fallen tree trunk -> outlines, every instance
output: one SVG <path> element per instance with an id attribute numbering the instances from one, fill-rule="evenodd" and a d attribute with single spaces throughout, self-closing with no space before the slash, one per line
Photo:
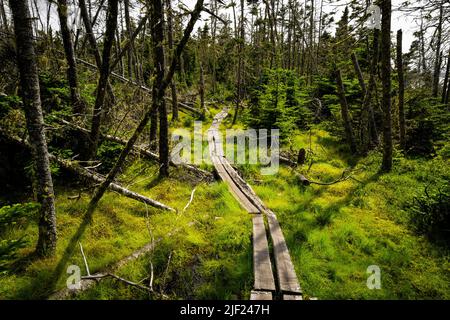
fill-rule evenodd
<path id="1" fill-rule="evenodd" d="M 106 179 L 99 175 L 88 170 L 74 162 L 68 160 L 62 159 L 54 155 L 49 154 L 49 159 L 55 162 L 65 169 L 77 175 L 97 183 L 101 183 Z M 159 209 L 170 211 L 176 211 L 176 210 L 157 201 L 144 196 L 135 192 L 129 190 L 116 183 L 110 183 L 109 189 L 129 198 L 133 199 Z M 29 149 L 30 147 L 29 143 L 16 136 L 10 134 L 1 129 L 0 128 L 0 133 L 6 138 L 25 148 Z"/>
<path id="2" fill-rule="evenodd" d="M 298 164 L 294 161 L 286 157 L 280 155 L 279 158 L 279 162 L 286 165 L 293 167 L 296 167 L 297 165 Z"/>
<path id="3" fill-rule="evenodd" d="M 203 170 L 195 166 L 187 164 L 175 164 L 171 159 L 170 164 L 175 167 L 181 167 L 186 169 L 190 171 L 196 175 L 208 181 L 214 181 L 214 178 L 213 174 L 205 170 Z M 133 146 L 133 151 L 140 154 L 145 157 L 151 160 L 159 161 L 159 155 L 144 148 L 137 146 Z M 55 121 L 56 121 L 71 128 L 81 132 L 85 134 L 89 134 L 89 130 L 71 123 L 65 120 L 61 119 L 56 119 L 55 117 Z M 110 135 L 105 134 L 101 134 L 101 137 L 105 139 L 125 146 L 127 141 L 118 137 Z"/>

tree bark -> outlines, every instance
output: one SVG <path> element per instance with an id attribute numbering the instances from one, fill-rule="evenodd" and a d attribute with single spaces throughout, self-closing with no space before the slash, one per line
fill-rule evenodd
<path id="1" fill-rule="evenodd" d="M 71 33 L 68 26 L 68 18 L 67 11 L 68 5 L 67 0 L 58 0 L 57 8 L 60 24 L 61 32 L 65 54 L 68 66 L 67 71 L 67 77 L 70 89 L 72 108 L 74 115 L 84 114 L 86 110 L 86 107 L 80 96 L 78 85 L 77 67 L 76 64 L 74 49 Z"/>
<path id="2" fill-rule="evenodd" d="M 79 4 L 80 12 L 81 17 L 85 26 L 86 32 L 87 37 L 95 58 L 97 69 L 100 70 L 102 66 L 102 61 L 97 43 L 92 27 L 100 11 L 100 7 L 97 11 L 92 24 L 91 23 L 86 5 L 85 0 L 79 0 Z M 107 87 L 108 93 L 112 103 L 114 103 L 115 98 L 113 92 L 112 88 L 109 82 Z M 100 5 L 101 7 L 106 0 L 102 0 Z"/>
<path id="3" fill-rule="evenodd" d="M 97 151 L 100 132 L 100 128 L 104 105 L 110 70 L 110 66 L 111 50 L 114 42 L 114 38 L 117 26 L 118 6 L 118 0 L 108 0 L 108 11 L 103 52 L 102 53 L 102 62 L 100 72 L 100 76 L 97 87 L 97 93 L 96 100 L 93 112 L 91 127 L 89 158 L 91 159 L 95 158 Z"/>
<path id="4" fill-rule="evenodd" d="M 391 103 L 391 40 L 390 34 L 391 30 L 391 0 L 381 0 L 382 20 L 381 43 L 381 71 L 382 89 L 383 95 L 382 99 L 383 119 L 383 152 L 382 171 L 387 172 L 391 171 L 392 167 L 392 155 L 393 151 L 392 134 Z"/>
<path id="5" fill-rule="evenodd" d="M 238 51 L 238 55 L 237 78 L 236 101 L 235 112 L 233 118 L 232 124 L 234 125 L 236 123 L 239 111 L 241 107 L 242 91 L 242 84 L 243 62 L 243 55 L 245 38 L 244 15 L 244 0 L 241 0 L 240 5 L 241 5 L 240 24 L 240 33 Z"/>
<path id="6" fill-rule="evenodd" d="M 200 109 L 202 113 L 202 118 L 205 119 L 206 115 L 205 96 L 205 91 L 204 72 L 203 66 L 201 63 L 200 68 L 200 81 L 199 86 L 200 104 Z"/>
<path id="7" fill-rule="evenodd" d="M 9 31 L 8 20 L 7 18 L 5 9 L 3 0 L 0 0 L 0 15 L 2 19 L 2 25 L 5 30 L 6 31 L 8 32 Z"/>
<path id="8" fill-rule="evenodd" d="M 353 133 L 350 114 L 349 113 L 347 101 L 345 95 L 345 91 L 340 70 L 336 70 L 336 76 L 338 96 L 339 96 L 341 107 L 341 112 L 347 141 L 349 144 L 351 152 L 354 153 L 357 151 L 356 144 Z"/>
<path id="9" fill-rule="evenodd" d="M 367 92 L 366 84 L 365 83 L 362 72 L 359 65 L 356 54 L 353 51 L 351 57 L 354 68 L 357 75 L 360 86 L 363 93 L 364 96 Z"/>
<path id="10" fill-rule="evenodd" d="M 160 86 L 164 79 L 165 73 L 165 64 L 164 39 L 164 10 L 162 0 L 152 0 L 152 17 L 151 21 L 152 27 L 153 51 L 155 62 L 155 79 L 153 85 L 152 95 L 153 103 L 153 109 L 158 110 L 159 118 L 159 136 L 160 176 L 165 177 L 169 176 L 169 139 L 167 110 L 164 95 L 164 91 L 160 93 Z"/>
<path id="11" fill-rule="evenodd" d="M 443 89 L 441 102 L 444 104 L 447 104 L 448 102 L 448 91 L 450 91 L 450 52 L 449 50 L 447 63 L 445 76 L 444 81 L 444 85 Z"/>
<path id="12" fill-rule="evenodd" d="M 173 13 L 171 3 L 172 0 L 166 0 L 167 14 L 167 24 L 168 44 L 169 50 L 172 56 L 173 54 Z M 172 121 L 174 121 L 178 120 L 179 116 L 178 112 L 178 108 L 177 93 L 175 79 L 172 79 L 171 85 L 172 107 Z"/>
<path id="13" fill-rule="evenodd" d="M 28 132 L 32 149 L 36 182 L 35 185 L 38 202 L 40 203 L 39 236 L 36 249 L 36 253 L 40 256 L 48 256 L 55 255 L 57 237 L 56 230 L 56 221 L 54 195 L 48 152 L 44 129 L 43 115 L 41 105 L 37 63 L 33 43 L 33 33 L 27 0 L 10 0 L 9 2 L 13 17 L 17 52 L 17 64 L 20 75 L 21 93 L 26 119 Z"/>
<path id="14" fill-rule="evenodd" d="M 399 88 L 398 97 L 399 124 L 400 134 L 400 145 L 403 150 L 405 150 L 406 124 L 405 126 L 404 100 L 405 83 L 403 66 L 402 47 L 402 31 L 401 29 L 397 31 L 397 68 Z"/>
<path id="15" fill-rule="evenodd" d="M 440 5 L 439 21 L 438 24 L 436 34 L 437 32 L 436 39 L 436 50 L 435 61 L 433 77 L 433 91 L 432 93 L 434 97 L 438 97 L 439 87 L 440 74 L 441 60 L 441 47 L 442 37 L 443 11 L 443 0 Z"/>

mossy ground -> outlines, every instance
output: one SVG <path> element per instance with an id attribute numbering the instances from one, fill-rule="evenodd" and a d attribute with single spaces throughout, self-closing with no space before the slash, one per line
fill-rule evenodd
<path id="1" fill-rule="evenodd" d="M 330 186 L 313 185 L 302 187 L 292 169 L 281 167 L 277 176 L 262 176 L 253 171 L 247 174 L 249 181 L 254 180 L 254 189 L 271 209 L 277 214 L 301 284 L 306 294 L 324 299 L 450 299 L 450 268 L 448 250 L 431 245 L 427 239 L 413 234 L 408 227 L 408 213 L 403 209 L 405 204 L 424 189 L 427 184 L 433 183 L 449 169 L 449 162 L 441 159 L 425 161 L 396 158 L 393 172 L 386 174 L 377 173 L 381 159 L 380 153 L 374 152 L 363 159 L 351 158 L 344 152 L 346 148 L 322 130 L 313 130 L 311 137 L 308 133 L 297 135 L 293 143 L 295 148 L 312 148 L 314 162 L 309 169 L 309 163 L 294 170 L 308 176 L 311 180 L 325 182 L 335 181 L 351 163 L 357 171 L 353 178 Z M 366 285 L 369 274 L 365 272 L 370 265 L 378 265 L 381 270 L 381 290 L 369 290 Z"/>
<path id="2" fill-rule="evenodd" d="M 312 148 L 314 163 L 295 169 L 314 180 L 328 182 L 338 178 L 348 166 L 361 168 L 352 179 L 329 186 L 312 185 L 307 187 L 300 186 L 292 169 L 282 166 L 277 175 L 261 176 L 259 166 L 239 166 L 239 169 L 258 194 L 278 216 L 301 284 L 306 295 L 326 299 L 450 299 L 450 266 L 447 251 L 412 233 L 408 227 L 408 216 L 403 207 L 412 197 L 449 168 L 447 160 L 412 160 L 396 157 L 394 171 L 388 174 L 379 174 L 380 153 L 375 151 L 361 160 L 350 156 L 344 146 L 324 131 L 318 129 L 311 132 L 298 132 L 292 142 L 294 148 Z M 82 236 L 81 241 L 92 273 L 103 270 L 154 239 L 158 241 L 153 252 L 120 268 L 116 274 L 131 281 L 149 284 L 150 261 L 154 268 L 154 289 L 169 299 L 248 299 L 253 282 L 251 234 L 251 217 L 238 204 L 222 181 L 209 184 L 196 182 L 181 169 L 176 169 L 169 179 L 157 180 L 157 165 L 138 159 L 130 163 L 119 179 L 122 185 L 177 209 L 177 213 L 164 212 L 111 192 L 107 192 Z M 56 191 L 56 202 L 58 226 L 58 245 L 56 257 L 50 259 L 26 261 L 37 239 L 37 226 L 34 222 L 24 229 L 17 226 L 8 231 L 4 236 L 15 238 L 25 235 L 29 238 L 29 246 L 20 252 L 20 268 L 0 277 L 0 299 L 28 299 L 45 298 L 54 291 L 65 287 L 67 278 L 66 267 L 73 264 L 80 266 L 85 274 L 82 256 L 77 246 L 70 257 L 63 259 L 64 251 L 80 225 L 92 192 L 84 191 L 78 200 L 68 198 L 79 191 L 60 184 Z M 148 299 L 148 295 L 139 289 L 130 287 L 114 280 L 108 279 L 75 297 L 79 299 Z M 367 269 L 371 265 L 378 265 L 381 270 L 381 290 L 371 290 L 366 287 Z M 196 188 L 193 201 L 186 211 L 182 212 L 191 195 L 192 189 Z M 179 121 L 186 127 L 193 126 L 186 116 Z M 60 273 L 54 273 L 58 265 Z"/>

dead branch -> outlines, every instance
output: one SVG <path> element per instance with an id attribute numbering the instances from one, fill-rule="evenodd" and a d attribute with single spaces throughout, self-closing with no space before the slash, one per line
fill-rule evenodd
<path id="1" fill-rule="evenodd" d="M 296 175 L 299 179 L 302 185 L 309 186 L 307 185 L 314 184 L 324 186 L 334 185 L 335 184 L 351 179 L 353 179 L 356 181 L 359 181 L 353 178 L 354 173 L 361 171 L 363 169 L 356 169 L 354 170 L 344 170 L 340 178 L 337 179 L 331 182 L 324 182 L 314 181 L 309 179 L 303 175 L 301 174 L 295 173 Z"/>
<path id="2" fill-rule="evenodd" d="M 55 162 L 59 165 L 64 169 L 73 173 L 78 176 L 80 176 L 97 183 L 102 183 L 105 179 L 105 178 L 96 173 L 90 171 L 81 166 L 75 162 L 69 160 L 63 159 L 49 153 L 50 160 Z M 122 195 L 147 204 L 154 207 L 164 210 L 171 211 L 176 211 L 176 210 L 166 205 L 137 193 L 129 190 L 116 183 L 111 183 L 108 188 L 117 192 Z M 0 133 L 6 138 L 25 148 L 29 149 L 30 147 L 29 143 L 25 140 L 18 137 L 10 134 L 0 128 Z"/>
<path id="3" fill-rule="evenodd" d="M 175 164 L 171 159 L 170 164 L 175 167 L 181 167 L 186 169 L 190 171 L 196 175 L 207 181 L 213 181 L 214 178 L 213 174 L 205 170 L 203 170 L 195 166 L 187 164 Z M 136 145 L 132 147 L 134 153 L 138 153 L 150 160 L 159 161 L 159 155 L 151 151 Z M 85 134 L 89 134 L 89 130 L 79 126 L 71 123 L 65 120 L 61 119 L 54 118 L 56 122 L 62 124 Z M 127 141 L 119 137 L 114 136 L 105 134 L 102 134 L 101 137 L 109 141 L 117 143 L 125 146 Z"/>

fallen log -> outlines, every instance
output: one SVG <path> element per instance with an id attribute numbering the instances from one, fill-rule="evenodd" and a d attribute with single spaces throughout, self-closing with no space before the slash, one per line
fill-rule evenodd
<path id="1" fill-rule="evenodd" d="M 49 159 L 54 162 L 58 164 L 63 168 L 77 175 L 97 183 L 102 183 L 105 179 L 105 178 L 95 173 L 90 171 L 76 163 L 75 162 L 63 159 L 49 153 Z M 133 199 L 159 209 L 170 211 L 176 211 L 176 210 L 157 201 L 144 196 L 135 192 L 129 190 L 116 183 L 110 183 L 109 189 L 129 198 Z M 29 143 L 16 136 L 10 134 L 1 129 L 0 130 L 0 134 L 1 134 L 10 141 L 29 149 L 30 147 Z"/>
<path id="2" fill-rule="evenodd" d="M 279 157 L 279 161 L 282 165 L 283 164 L 293 167 L 296 167 L 297 165 L 297 163 L 288 158 L 281 155 Z"/>
<path id="3" fill-rule="evenodd" d="M 175 167 L 180 167 L 188 170 L 207 181 L 213 181 L 214 177 L 213 174 L 205 170 L 199 168 L 195 166 L 187 164 L 176 164 L 170 159 L 170 164 Z M 143 156 L 151 160 L 159 161 L 159 155 L 144 148 L 135 145 L 133 148 L 133 153 L 138 153 Z M 61 119 L 56 119 L 55 117 L 55 121 L 56 121 L 71 128 L 86 134 L 89 134 L 89 130 L 71 123 L 65 120 Z M 105 139 L 122 145 L 126 145 L 127 141 L 118 137 L 106 134 L 101 134 L 101 137 Z"/>

